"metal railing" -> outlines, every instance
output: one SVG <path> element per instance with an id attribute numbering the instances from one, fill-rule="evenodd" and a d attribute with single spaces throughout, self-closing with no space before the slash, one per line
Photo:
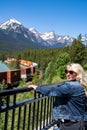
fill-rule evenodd
<path id="1" fill-rule="evenodd" d="M 15 89 L 0 91 L 0 130 L 41 130 L 50 128 L 54 123 L 52 120 L 52 117 L 51 112 L 53 107 L 54 97 L 50 97 L 44 96 L 41 94 L 39 94 L 34 91 L 30 88 L 17 88 Z"/>
<path id="2" fill-rule="evenodd" d="M 45 96 L 39 93 L 35 93 L 37 92 L 30 88 L 17 88 L 8 90 L 0 91 L 0 130 L 44 130 L 48 129 L 47 130 L 55 124 L 57 122 L 53 122 L 52 115 L 53 104 L 54 104 L 56 98 L 55 97 L 51 97 Z M 82 126 L 81 130 L 84 130 L 84 122 L 82 119 Z M 55 84 L 50 84 L 54 86 L 57 85 Z M 61 84 L 61 83 L 56 84 L 59 85 Z M 48 86 L 50 86 L 49 84 Z"/>

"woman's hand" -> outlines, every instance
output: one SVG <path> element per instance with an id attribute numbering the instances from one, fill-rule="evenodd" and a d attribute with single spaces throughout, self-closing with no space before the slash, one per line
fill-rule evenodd
<path id="1" fill-rule="evenodd" d="M 29 85 L 28 88 L 34 88 L 32 89 L 36 90 L 37 86 L 35 85 Z"/>

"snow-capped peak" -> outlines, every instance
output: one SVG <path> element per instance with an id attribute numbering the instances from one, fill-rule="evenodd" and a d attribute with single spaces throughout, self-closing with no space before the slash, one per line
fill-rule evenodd
<path id="1" fill-rule="evenodd" d="M 9 19 L 9 20 L 5 22 L 0 25 L 0 28 L 5 29 L 10 25 L 13 26 L 11 25 L 16 24 L 21 25 L 21 23 L 15 19 Z"/>
<path id="2" fill-rule="evenodd" d="M 30 29 L 29 27 L 29 31 L 33 33 L 37 39 L 39 43 L 41 40 L 42 40 L 40 36 L 40 34 L 35 28 L 31 27 Z"/>
<path id="3" fill-rule="evenodd" d="M 14 23 L 20 24 L 21 26 L 21 23 L 15 19 L 9 19 L 9 20 L 1 24 L 2 26 L 7 25 Z"/>
<path id="4" fill-rule="evenodd" d="M 28 29 L 30 30 L 28 31 L 30 31 L 35 34 L 39 32 L 34 28 L 32 27 Z"/>
<path id="5" fill-rule="evenodd" d="M 41 35 L 42 39 L 46 40 L 49 39 L 55 39 L 56 36 L 54 32 L 45 32 L 47 33 L 42 33 Z"/>

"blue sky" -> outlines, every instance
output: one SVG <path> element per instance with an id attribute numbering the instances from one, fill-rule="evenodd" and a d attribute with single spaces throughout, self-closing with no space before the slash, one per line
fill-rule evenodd
<path id="1" fill-rule="evenodd" d="M 24 26 L 28 28 L 33 27 L 38 31 L 41 32 L 45 32 L 54 31 L 56 34 L 61 35 L 68 35 L 74 37 L 78 37 L 79 34 L 85 35 L 83 34 L 87 33 L 87 0 L 0 0 L 0 24 L 6 21 L 11 18 L 14 18 L 23 24 Z"/>

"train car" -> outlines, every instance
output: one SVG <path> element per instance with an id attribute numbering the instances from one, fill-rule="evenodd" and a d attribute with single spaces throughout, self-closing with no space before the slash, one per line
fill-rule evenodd
<path id="1" fill-rule="evenodd" d="M 7 83 L 7 72 L 0 72 L 0 82 L 1 84 L 4 79 L 5 83 Z"/>
<path id="2" fill-rule="evenodd" d="M 19 83 L 21 79 L 26 79 L 26 81 L 32 80 L 32 78 L 35 72 L 35 68 L 37 65 L 38 64 L 31 61 L 21 60 L 19 60 L 19 64 L 24 66 L 20 67 L 22 68 L 18 70 L 9 70 L 4 72 L 0 72 L 0 82 L 1 84 L 4 79 L 6 81 L 4 82 L 10 86 L 13 86 Z M 17 59 L 12 58 L 8 58 L 7 61 L 9 62 L 11 62 Z"/>
<path id="3" fill-rule="evenodd" d="M 23 60 L 19 60 L 19 63 L 22 65 L 26 64 L 25 63 L 25 61 Z"/>
<path id="4" fill-rule="evenodd" d="M 27 80 L 32 79 L 33 76 L 35 72 L 35 67 L 26 67 L 28 68 L 23 68 L 19 71 L 21 71 L 21 79 L 26 79 Z"/>
<path id="5" fill-rule="evenodd" d="M 32 62 L 31 61 L 27 61 L 26 64 L 26 66 L 30 67 L 32 64 Z"/>
<path id="6" fill-rule="evenodd" d="M 29 67 L 34 64 L 32 63 L 34 62 L 23 60 L 19 60 L 19 63 L 22 65 Z"/>
<path id="7" fill-rule="evenodd" d="M 7 71 L 7 84 L 10 84 L 12 86 L 18 84 L 21 79 L 21 75 L 20 70 L 9 70 L 11 71 Z"/>
<path id="8" fill-rule="evenodd" d="M 27 68 L 23 68 L 19 71 L 21 71 L 21 79 L 25 79 L 28 80 L 32 78 L 31 72 L 31 68 L 29 67 Z"/>

